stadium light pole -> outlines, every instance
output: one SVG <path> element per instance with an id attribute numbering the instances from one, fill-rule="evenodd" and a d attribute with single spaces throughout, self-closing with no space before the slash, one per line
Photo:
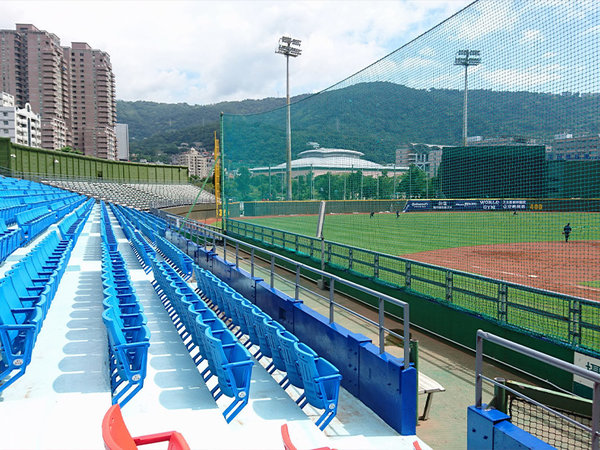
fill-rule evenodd
<path id="1" fill-rule="evenodd" d="M 454 65 L 464 66 L 464 93 L 463 116 L 463 127 L 462 131 L 463 141 L 463 146 L 467 147 L 467 115 L 468 93 L 468 66 L 476 66 L 481 63 L 480 50 L 470 50 L 459 50 L 455 57 Z"/>
<path id="2" fill-rule="evenodd" d="M 287 124 L 286 128 L 287 142 L 287 157 L 286 161 L 287 183 L 287 200 L 292 200 L 292 181 L 291 158 L 291 124 L 290 101 L 289 76 L 289 57 L 296 57 L 302 54 L 300 47 L 301 41 L 288 36 L 284 36 L 279 39 L 278 49 L 275 52 L 286 56 L 286 94 L 287 116 Z"/>

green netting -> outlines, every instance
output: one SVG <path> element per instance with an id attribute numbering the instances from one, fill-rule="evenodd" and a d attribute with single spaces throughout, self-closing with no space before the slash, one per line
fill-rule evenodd
<path id="1" fill-rule="evenodd" d="M 257 240 L 266 233 L 271 243 L 319 260 L 320 244 L 314 239 L 319 201 L 327 200 L 324 236 L 328 246 L 328 264 L 428 295 L 506 323 L 592 349 L 598 349 L 598 308 L 592 304 L 578 305 L 571 297 L 600 301 L 600 26 L 600 1 L 480 0 L 382 59 L 316 95 L 300 95 L 290 106 L 292 154 L 292 202 L 286 202 L 286 107 L 255 115 L 224 115 L 222 140 L 227 171 L 223 195 L 228 201 L 230 230 Z M 467 135 L 463 136 L 466 73 L 468 82 Z M 513 283 L 510 288 L 489 279 Z M 406 261 L 416 262 L 407 273 Z M 269 229 L 280 230 L 274 239 Z M 294 64 L 291 60 L 293 86 Z"/>

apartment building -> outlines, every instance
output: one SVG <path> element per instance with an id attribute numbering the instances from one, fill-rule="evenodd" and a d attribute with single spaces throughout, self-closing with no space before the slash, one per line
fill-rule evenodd
<path id="1" fill-rule="evenodd" d="M 213 155 L 207 152 L 200 152 L 193 147 L 192 146 L 189 150 L 177 155 L 173 159 L 173 164 L 187 166 L 189 170 L 189 176 L 194 175 L 203 178 L 212 175 L 213 171 Z"/>
<path id="2" fill-rule="evenodd" d="M 87 43 L 79 42 L 73 42 L 71 47 L 64 47 L 70 65 L 71 81 L 72 123 L 73 147 L 83 151 L 86 155 L 113 160 L 117 160 L 117 151 L 115 129 L 116 117 L 115 80 L 109 54 L 103 51 L 91 48 Z"/>
<path id="3" fill-rule="evenodd" d="M 0 92 L 0 137 L 4 137 L 9 138 L 12 142 L 32 147 L 41 147 L 41 123 L 40 116 L 33 111 L 30 104 L 26 103 L 24 108 L 19 108 L 16 106 L 14 96 L 4 92 Z"/>
<path id="4" fill-rule="evenodd" d="M 41 30 L 30 24 L 17 24 L 15 30 L 0 30 L 0 90 L 15 96 L 16 106 L 24 109 L 27 102 L 33 110 L 39 112 L 41 119 L 42 143 L 43 148 L 56 149 L 72 145 L 70 130 L 70 113 L 69 72 L 66 65 L 63 49 L 57 36 L 46 31 Z"/>
<path id="5" fill-rule="evenodd" d="M 42 148 L 57 149 L 68 146 L 81 150 L 87 155 L 116 160 L 116 139 L 114 127 L 116 120 L 115 82 L 109 55 L 103 51 L 91 48 L 87 43 L 74 42 L 71 47 L 61 47 L 59 38 L 54 34 L 41 30 L 30 24 L 17 24 L 15 30 L 0 30 L 0 90 L 7 92 L 15 97 L 16 106 L 24 108 L 28 102 L 34 111 L 39 111 L 41 118 Z"/>

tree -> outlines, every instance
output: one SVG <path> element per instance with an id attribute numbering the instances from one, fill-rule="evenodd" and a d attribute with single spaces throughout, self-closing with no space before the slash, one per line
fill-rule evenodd
<path id="1" fill-rule="evenodd" d="M 398 187 L 398 191 L 404 194 L 405 198 L 424 198 L 427 193 L 427 188 L 428 178 L 424 171 L 417 167 L 416 165 L 412 164 L 407 172 L 402 177 Z"/>

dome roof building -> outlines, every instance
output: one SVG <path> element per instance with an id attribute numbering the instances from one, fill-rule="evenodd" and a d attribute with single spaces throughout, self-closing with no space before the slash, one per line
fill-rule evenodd
<path id="1" fill-rule="evenodd" d="M 317 148 L 304 151 L 298 154 L 298 159 L 291 160 L 292 176 L 295 177 L 313 172 L 313 176 L 325 174 L 329 172 L 338 174 L 343 173 L 349 173 L 361 170 L 365 176 L 381 176 L 383 171 L 388 171 L 390 176 L 393 176 L 393 172 L 399 173 L 407 171 L 409 167 L 405 167 L 390 165 L 381 165 L 371 161 L 360 159 L 365 154 L 356 150 L 321 148 Z M 275 166 L 259 167 L 250 169 L 250 172 L 255 175 L 264 174 L 273 174 L 285 173 L 287 164 L 283 163 Z"/>

